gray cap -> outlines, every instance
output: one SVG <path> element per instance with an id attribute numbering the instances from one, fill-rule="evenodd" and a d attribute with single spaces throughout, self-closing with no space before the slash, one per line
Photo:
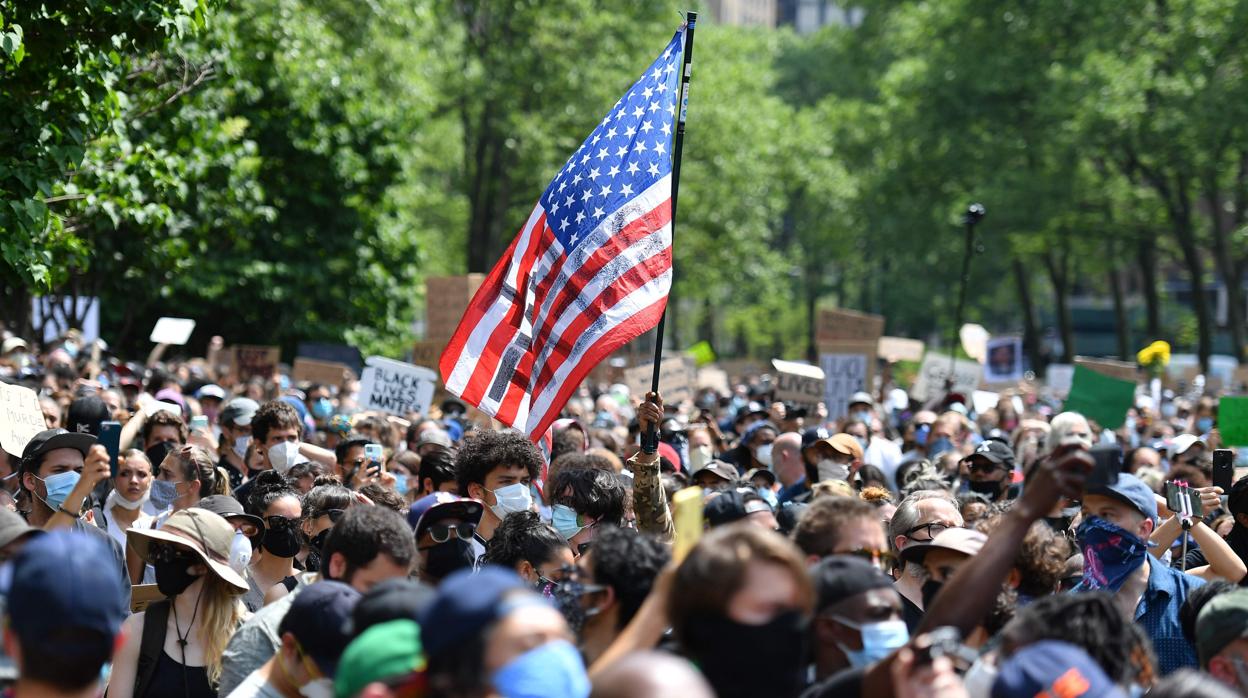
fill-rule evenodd
<path id="1" fill-rule="evenodd" d="M 450 436 L 447 432 L 440 429 L 426 429 L 420 436 L 415 447 L 417 449 L 425 445 L 435 445 L 447 449 L 453 448 L 453 442 Z"/>
<path id="2" fill-rule="evenodd" d="M 226 405 L 220 414 L 220 422 L 224 424 L 230 424 L 238 426 L 249 426 L 253 417 L 259 408 L 259 404 L 255 401 L 248 398 L 240 397 L 232 400 Z"/>
<path id="3" fill-rule="evenodd" d="M 30 525 L 18 514 L 5 508 L 0 508 L 0 548 L 9 545 L 19 538 L 27 534 L 43 534 L 43 530 Z"/>

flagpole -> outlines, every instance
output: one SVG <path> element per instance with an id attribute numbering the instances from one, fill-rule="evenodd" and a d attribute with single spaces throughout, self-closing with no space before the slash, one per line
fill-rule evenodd
<path id="1" fill-rule="evenodd" d="M 687 11 L 686 16 L 687 27 L 684 39 L 680 93 L 673 149 L 671 203 L 672 253 L 673 257 L 672 277 L 674 285 L 674 249 L 677 207 L 681 165 L 688 103 L 695 30 L 698 13 L 694 11 Z M 651 391 L 657 394 L 659 390 L 660 374 L 666 316 L 666 305 L 656 329 Z M 649 454 L 657 453 L 658 444 L 658 425 L 653 425 L 647 432 L 641 435 L 641 443 L 642 451 Z"/>

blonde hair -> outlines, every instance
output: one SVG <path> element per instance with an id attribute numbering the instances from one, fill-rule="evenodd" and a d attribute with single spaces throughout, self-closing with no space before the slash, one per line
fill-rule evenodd
<path id="1" fill-rule="evenodd" d="M 246 612 L 235 588 L 222 580 L 210 569 L 206 574 L 203 586 L 200 615 L 195 621 L 200 624 L 198 629 L 199 637 L 203 645 L 207 675 L 210 683 L 215 686 L 219 683 L 223 668 L 223 653 L 230 639 L 243 620 Z"/>
<path id="2" fill-rule="evenodd" d="M 847 481 L 830 479 L 815 483 L 812 487 L 811 501 L 819 498 L 829 496 L 855 497 L 855 493 L 852 487 Z"/>

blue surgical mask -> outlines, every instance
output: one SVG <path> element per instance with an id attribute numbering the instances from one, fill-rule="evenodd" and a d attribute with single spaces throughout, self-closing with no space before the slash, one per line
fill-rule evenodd
<path id="1" fill-rule="evenodd" d="M 314 417 L 322 420 L 327 418 L 333 414 L 333 405 L 329 398 L 322 397 L 313 403 L 311 411 Z"/>
<path id="2" fill-rule="evenodd" d="M 1210 417 L 1202 417 L 1197 419 L 1197 430 L 1199 434 L 1206 434 L 1211 431 L 1214 425 L 1214 420 Z"/>
<path id="3" fill-rule="evenodd" d="M 490 505 L 491 511 L 501 520 L 511 513 L 529 510 L 532 506 L 533 498 L 528 484 L 522 483 L 514 483 L 494 490 L 485 490 L 495 495 L 496 505 Z"/>
<path id="4" fill-rule="evenodd" d="M 1144 563 L 1148 545 L 1133 533 L 1097 516 L 1093 516 L 1084 520 L 1076 531 L 1076 537 L 1082 553 L 1084 562 L 1083 577 L 1079 584 L 1075 587 L 1076 591 L 1105 590 L 1116 593 L 1131 574 Z"/>
<path id="5" fill-rule="evenodd" d="M 39 478 L 44 482 L 46 491 L 45 503 L 54 511 L 59 509 L 77 484 L 80 478 L 80 474 L 73 470 L 52 475 L 45 479 Z"/>
<path id="6" fill-rule="evenodd" d="M 406 474 L 398 473 L 394 473 L 395 479 L 394 489 L 401 495 L 406 495 L 408 491 L 408 477 Z"/>
<path id="7" fill-rule="evenodd" d="M 870 410 L 860 410 L 853 413 L 852 418 L 854 421 L 858 421 L 866 423 L 870 426 L 871 416 Z"/>
<path id="8" fill-rule="evenodd" d="M 149 499 L 157 511 L 162 511 L 169 508 L 179 496 L 176 483 L 160 480 L 153 480 L 151 485 Z"/>
<path id="9" fill-rule="evenodd" d="M 905 645 L 909 639 L 908 628 L 903 620 L 894 620 L 870 623 L 860 625 L 839 617 L 834 617 L 835 620 L 849 627 L 859 629 L 862 641 L 862 650 L 853 650 L 842 645 L 838 645 L 853 667 L 864 667 L 884 659 L 895 650 Z"/>
<path id="10" fill-rule="evenodd" d="M 506 664 L 494 674 L 492 681 L 494 688 L 504 698 L 545 698 L 549 696 L 565 696 L 569 698 L 585 698 L 589 695 L 591 686 L 579 652 L 571 643 L 563 640 L 555 640 L 528 651 Z"/>
<path id="11" fill-rule="evenodd" d="M 234 439 L 233 451 L 240 459 L 244 459 L 246 457 L 246 453 L 251 441 L 251 436 L 241 436 Z"/>
<path id="12" fill-rule="evenodd" d="M 948 438 L 944 436 L 931 440 L 927 448 L 927 454 L 930 459 L 934 459 L 943 453 L 954 449 L 952 441 Z"/>
<path id="13" fill-rule="evenodd" d="M 552 508 L 552 525 L 556 530 L 565 540 L 569 540 L 580 532 L 585 527 L 579 524 L 579 516 L 575 510 L 563 504 L 554 504 Z"/>

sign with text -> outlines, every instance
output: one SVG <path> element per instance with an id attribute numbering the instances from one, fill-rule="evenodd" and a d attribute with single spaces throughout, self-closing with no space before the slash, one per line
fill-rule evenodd
<path id="1" fill-rule="evenodd" d="M 339 385 L 346 379 L 354 379 L 354 372 L 343 363 L 321 361 L 297 356 L 292 368 L 292 378 L 297 382 L 305 382 L 329 385 Z"/>
<path id="2" fill-rule="evenodd" d="M 819 311 L 816 324 L 816 338 L 819 345 L 845 341 L 857 342 L 862 341 L 877 342 L 883 333 L 885 320 L 882 316 L 841 309 L 825 309 Z"/>
<path id="3" fill-rule="evenodd" d="M 868 357 L 863 354 L 821 354 L 820 364 L 824 377 L 824 402 L 828 412 L 829 421 L 847 415 L 850 397 L 855 393 L 867 389 L 868 371 Z"/>
<path id="4" fill-rule="evenodd" d="M 665 356 L 660 366 L 660 390 L 665 403 L 674 404 L 686 399 L 694 399 L 697 382 L 697 370 L 696 363 L 692 358 L 683 356 Z M 632 399 L 639 400 L 651 390 L 653 363 L 624 370 L 624 383 L 628 386 Z"/>
<path id="5" fill-rule="evenodd" d="M 376 410 L 403 417 L 412 412 L 427 414 L 431 404 L 438 375 L 430 369 L 380 357 L 368 357 L 360 383 L 359 404 L 363 410 Z"/>
<path id="6" fill-rule="evenodd" d="M 947 392 L 946 383 L 951 377 L 950 371 L 951 365 L 950 357 L 937 354 L 930 353 L 925 356 L 914 385 L 910 392 L 911 397 L 920 401 L 925 401 L 940 397 Z M 982 367 L 978 362 L 960 359 L 953 363 L 952 384 L 950 391 L 970 396 L 979 385 L 982 375 Z"/>
<path id="7" fill-rule="evenodd" d="M 431 277 L 426 280 L 426 338 L 430 340 L 441 340 L 443 344 L 450 339 L 462 319 L 470 301 L 485 280 L 484 274 L 477 273 L 450 277 Z"/>
<path id="8" fill-rule="evenodd" d="M 1015 383 L 1023 379 L 1023 354 L 1022 339 L 1018 337 L 995 337 L 986 342 L 984 369 L 984 383 Z"/>
<path id="9" fill-rule="evenodd" d="M 176 345 L 185 345 L 189 339 L 196 325 L 195 320 L 191 319 L 168 317 L 162 317 L 156 323 L 149 338 L 151 342 L 159 344 Z"/>
<path id="10" fill-rule="evenodd" d="M 879 338 L 877 351 L 879 356 L 889 362 L 897 362 L 904 361 L 921 362 L 926 345 L 920 340 L 905 338 L 883 336 Z"/>
<path id="11" fill-rule="evenodd" d="M 825 393 L 825 373 L 820 367 L 798 362 L 773 359 L 772 364 L 776 373 L 773 383 L 775 387 L 774 399 L 782 402 L 789 403 L 799 408 L 805 408 L 812 414 L 824 397 Z"/>
<path id="12" fill-rule="evenodd" d="M 47 427 L 35 391 L 25 387 L 0 383 L 0 446 L 9 454 L 20 456 L 29 440 Z"/>
<path id="13" fill-rule="evenodd" d="M 280 348 L 276 346 L 263 346 L 240 345 L 232 347 L 232 370 L 240 382 L 244 382 L 256 377 L 268 380 L 274 374 L 276 367 L 280 360 Z"/>

